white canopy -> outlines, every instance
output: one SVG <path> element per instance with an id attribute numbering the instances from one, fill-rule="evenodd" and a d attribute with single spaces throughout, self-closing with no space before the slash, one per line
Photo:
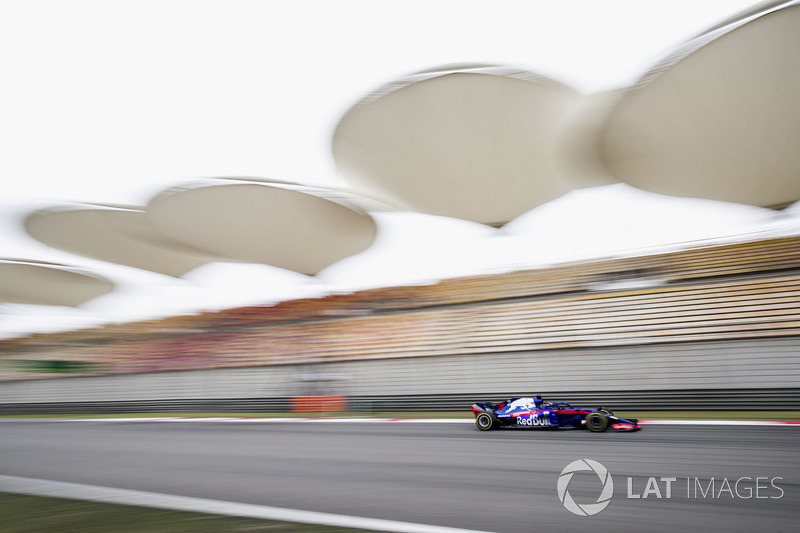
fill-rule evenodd
<path id="1" fill-rule="evenodd" d="M 740 203 L 763 207 L 782 208 L 800 199 L 800 103 L 800 6 L 794 2 L 767 2 L 758 10 L 747 10 L 691 40 L 643 77 L 641 81 L 623 94 L 604 127 L 600 141 L 602 158 L 612 174 L 633 186 L 659 193 Z"/>
<path id="2" fill-rule="evenodd" d="M 407 76 L 377 90 L 352 107 L 339 122 L 333 136 L 332 151 L 339 171 L 354 186 L 403 209 L 453 217 L 499 226 L 537 206 L 560 196 L 570 190 L 555 173 L 553 154 L 556 133 L 567 111 L 580 97 L 573 90 L 548 78 L 510 67 L 468 65 L 437 68 Z"/>
<path id="3" fill-rule="evenodd" d="M 65 306 L 76 307 L 91 299 L 110 292 L 114 287 L 113 283 L 102 277 L 58 264 L 16 259 L 0 259 L 0 302 L 19 304 Z"/>
<path id="4" fill-rule="evenodd" d="M 377 231 L 374 219 L 358 207 L 358 199 L 340 191 L 295 185 L 283 182 L 218 180 L 194 183 L 170 189 L 155 197 L 148 206 L 148 213 L 156 227 L 171 238 L 214 255 L 232 260 L 269 264 L 312 276 L 335 262 L 365 250 L 374 241 Z"/>
<path id="5" fill-rule="evenodd" d="M 142 207 L 95 205 L 72 205 L 34 212 L 25 219 L 25 227 L 29 234 L 43 243 L 56 248 L 87 257 L 143 269 L 167 275 L 178 277 L 199 266 L 215 260 L 212 256 L 171 239 L 156 229 Z"/>

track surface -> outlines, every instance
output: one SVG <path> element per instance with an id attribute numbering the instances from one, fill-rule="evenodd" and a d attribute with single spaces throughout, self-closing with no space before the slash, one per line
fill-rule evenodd
<path id="1" fill-rule="evenodd" d="M 470 424 L 414 424 L 296 423 L 250 424 L 245 423 L 61 422 L 3 421 L 0 425 L 0 474 L 64 481 L 307 510 L 499 532 L 644 530 L 653 531 L 703 530 L 708 531 L 795 531 L 800 520 L 800 427 L 651 426 L 635 433 L 518 430 L 480 433 Z M 592 518 L 570 514 L 559 501 L 556 488 L 558 476 L 567 464 L 583 457 L 601 462 L 613 476 L 615 488 L 610 506 Z M 784 495 L 762 480 L 761 499 L 732 498 L 726 491 L 720 498 L 687 497 L 687 478 L 700 478 L 704 487 L 713 476 L 717 492 L 723 477 L 733 482 L 742 476 L 775 478 Z M 578 503 L 594 503 L 600 493 L 600 480 L 592 473 L 576 473 L 568 489 Z M 672 486 L 672 498 L 628 499 L 628 476 L 635 494 L 642 494 L 650 476 L 678 477 Z"/>

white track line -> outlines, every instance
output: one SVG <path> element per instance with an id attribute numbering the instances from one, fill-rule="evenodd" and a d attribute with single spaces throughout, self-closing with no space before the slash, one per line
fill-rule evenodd
<path id="1" fill-rule="evenodd" d="M 738 420 L 641 420 L 639 424 L 652 425 L 725 425 L 748 426 L 800 426 L 800 422 L 796 421 L 760 421 Z"/>
<path id="2" fill-rule="evenodd" d="M 464 418 L 446 419 L 411 419 L 365 418 L 304 418 L 282 417 L 260 418 L 166 417 L 145 417 L 139 418 L 133 417 L 121 418 L 0 418 L 0 422 L 26 421 L 53 422 L 181 422 L 201 423 L 206 422 L 218 423 L 222 422 L 253 423 L 401 423 L 424 424 L 471 424 L 475 422 L 471 419 Z M 800 421 L 759 421 L 737 420 L 639 420 L 641 425 L 719 425 L 742 426 L 800 426 Z"/>
<path id="3" fill-rule="evenodd" d="M 390 532 L 411 533 L 487 533 L 482 531 L 396 521 L 274 507 L 181 496 L 150 492 L 20 477 L 0 475 L 0 491 L 33 495 L 94 501 L 108 503 L 150 507 L 182 511 L 186 511 L 261 519 Z"/>
<path id="4" fill-rule="evenodd" d="M 0 418 L 0 422 L 24 421 L 29 422 L 37 421 L 44 422 L 191 422 L 195 423 L 210 422 L 216 423 L 225 422 L 260 423 L 422 423 L 429 424 L 466 423 L 473 424 L 474 420 L 465 418 L 455 419 L 399 419 L 377 418 L 304 418 L 288 417 L 252 418 L 174 417 L 133 417 L 123 418 Z"/>

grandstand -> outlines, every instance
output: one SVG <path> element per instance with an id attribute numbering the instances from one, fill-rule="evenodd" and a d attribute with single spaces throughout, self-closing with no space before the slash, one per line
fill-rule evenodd
<path id="1" fill-rule="evenodd" d="M 249 307 L 61 333 L 32 335 L 0 342 L 0 381 L 90 376 L 362 361 L 407 358 L 519 353 L 535 355 L 536 351 L 675 343 L 800 337 L 800 235 L 700 247 L 635 257 L 600 259 L 509 273 L 446 280 L 434 285 L 382 288 L 320 298 L 289 301 L 269 307 Z"/>

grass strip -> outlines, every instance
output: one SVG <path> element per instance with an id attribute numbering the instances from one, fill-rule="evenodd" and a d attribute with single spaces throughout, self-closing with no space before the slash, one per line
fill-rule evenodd
<path id="1" fill-rule="evenodd" d="M 236 517 L 126 505 L 101 503 L 88 501 L 0 492 L 0 529 L 5 533 L 51 532 L 68 533 L 142 533 L 246 533 L 260 532 L 279 533 L 330 533 L 365 532 L 358 530 L 309 524 L 290 523 L 250 518 Z"/>

